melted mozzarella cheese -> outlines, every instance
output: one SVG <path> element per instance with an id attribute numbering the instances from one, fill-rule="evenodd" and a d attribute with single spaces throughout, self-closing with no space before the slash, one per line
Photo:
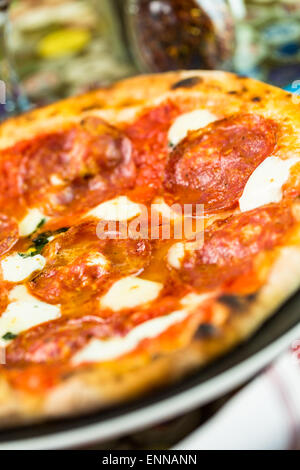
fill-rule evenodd
<path id="1" fill-rule="evenodd" d="M 151 209 L 152 209 L 160 214 L 163 218 L 175 221 L 178 220 L 182 219 L 182 213 L 177 212 L 170 207 L 165 201 L 164 199 L 159 197 L 159 198 L 154 199 Z"/>
<path id="2" fill-rule="evenodd" d="M 172 267 L 176 269 L 180 269 L 182 260 L 184 258 L 185 252 L 185 244 L 182 242 L 178 242 L 171 246 L 169 250 L 168 251 L 167 258 L 168 264 Z"/>
<path id="3" fill-rule="evenodd" d="M 170 128 L 168 134 L 168 140 L 171 146 L 175 146 L 187 135 L 188 131 L 196 130 L 204 127 L 218 119 L 214 114 L 206 110 L 195 110 L 188 113 L 183 114 L 177 118 L 173 124 Z"/>
<path id="4" fill-rule="evenodd" d="M 129 220 L 141 214 L 141 209 L 139 204 L 133 202 L 125 196 L 120 196 L 110 200 L 102 203 L 97 206 L 88 212 L 85 216 L 92 216 L 102 220 L 113 221 L 118 221 Z"/>
<path id="5" fill-rule="evenodd" d="M 29 276 L 35 271 L 43 269 L 46 261 L 44 257 L 40 255 L 30 256 L 25 258 L 21 256 L 16 252 L 15 254 L 8 256 L 1 261 L 2 272 L 3 274 L 3 279 L 10 282 L 19 282 L 25 279 Z"/>
<path id="6" fill-rule="evenodd" d="M 64 185 L 64 180 L 61 179 L 59 175 L 55 174 L 52 174 L 50 177 L 50 181 L 53 186 L 57 186 Z"/>
<path id="7" fill-rule="evenodd" d="M 291 167 L 300 161 L 298 157 L 282 160 L 277 157 L 272 156 L 265 159 L 254 171 L 251 175 L 246 184 L 242 195 L 239 201 L 240 210 L 243 212 L 254 209 L 266 204 L 280 202 L 282 197 L 282 187 L 287 181 L 289 177 Z"/>
<path id="8" fill-rule="evenodd" d="M 52 305 L 39 300 L 30 294 L 27 290 L 25 286 L 20 285 L 12 289 L 9 296 L 9 300 L 10 302 L 0 318 L 0 346 L 4 346 L 9 343 L 2 337 L 9 332 L 15 334 L 17 334 L 39 324 L 58 318 L 61 316 L 59 305 Z"/>
<path id="9" fill-rule="evenodd" d="M 170 247 L 168 251 L 167 258 L 168 264 L 172 267 L 176 269 L 180 269 L 182 262 L 183 258 L 188 251 L 190 253 L 196 250 L 200 250 L 203 245 L 203 240 L 197 240 L 195 241 L 191 241 L 179 242 L 174 244 Z"/>
<path id="10" fill-rule="evenodd" d="M 87 260 L 87 265 L 90 266 L 96 266 L 100 268 L 103 273 L 107 272 L 110 264 L 106 257 L 100 253 L 90 253 Z"/>
<path id="11" fill-rule="evenodd" d="M 135 349 L 141 341 L 147 338 L 155 338 L 164 332 L 173 325 L 182 321 L 196 308 L 212 294 L 204 294 L 200 295 L 194 294 L 188 294 L 181 302 L 183 308 L 164 316 L 152 319 L 141 324 L 134 328 L 124 337 L 114 338 L 107 340 L 92 339 L 86 346 L 73 357 L 73 364 L 79 364 L 85 362 L 97 362 L 111 360 L 121 356 Z"/>
<path id="12" fill-rule="evenodd" d="M 19 222 L 19 235 L 22 236 L 27 236 L 33 233 L 42 222 L 45 218 L 47 221 L 47 217 L 39 210 L 40 209 L 34 208 L 28 211 L 27 215 L 23 218 L 21 222 Z"/>
<path id="13" fill-rule="evenodd" d="M 100 302 L 101 308 L 108 308 L 114 311 L 118 311 L 127 308 L 132 308 L 151 301 L 156 298 L 163 287 L 161 283 L 145 280 L 132 276 L 128 276 L 115 282 L 106 294 L 101 298 Z"/>

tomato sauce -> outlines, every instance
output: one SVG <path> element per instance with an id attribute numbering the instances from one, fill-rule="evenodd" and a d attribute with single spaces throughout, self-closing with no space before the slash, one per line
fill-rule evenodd
<path id="1" fill-rule="evenodd" d="M 45 302 L 61 305 L 62 318 L 35 326 L 19 334 L 6 348 L 7 364 L 0 368 L 14 387 L 33 393 L 41 393 L 54 386 L 75 369 L 70 360 L 92 338 L 105 339 L 125 335 L 137 325 L 180 309 L 180 298 L 191 292 L 201 293 L 208 290 L 239 295 L 256 292 L 265 280 L 259 274 L 262 265 L 267 273 L 272 263 L 276 248 L 281 246 L 295 223 L 290 206 L 284 201 L 241 214 L 237 212 L 231 216 L 213 223 L 204 231 L 204 246 L 195 252 L 186 254 L 179 269 L 173 269 L 166 261 L 168 249 L 174 241 L 138 239 L 100 240 L 96 234 L 97 220 L 80 220 L 83 213 L 103 201 L 123 194 L 136 203 L 150 204 L 158 195 L 168 201 L 204 203 L 208 213 L 217 213 L 224 218 L 224 210 L 235 207 L 250 173 L 276 148 L 278 128 L 274 122 L 257 115 L 236 115 L 216 122 L 204 129 L 192 132 L 172 150 L 168 146 L 168 130 L 176 118 L 193 106 L 179 99 L 175 102 L 168 100 L 144 111 L 130 124 L 117 128 L 99 118 L 91 117 L 57 132 L 41 135 L 2 151 L 0 163 L 0 255 L 36 248 L 37 238 L 41 244 L 39 252 L 46 258 L 46 266 L 25 283 L 30 293 Z M 100 308 L 99 299 L 117 279 L 134 274 L 163 284 L 163 289 L 150 306 L 114 312 Z M 214 322 L 209 307 L 213 299 L 187 318 L 154 339 L 142 341 L 136 351 L 151 355 L 157 352 L 183 346 L 190 331 L 203 322 Z M 29 237 L 19 240 L 17 225 L 28 209 L 36 206 L 37 201 L 51 220 Z M 5 310 L 12 284 L 1 281 L 0 286 L 0 312 Z M 106 268 L 93 264 L 90 259 L 98 254 L 104 255 L 108 263 Z M 62 179 L 61 183 L 52 185 L 53 174 Z"/>

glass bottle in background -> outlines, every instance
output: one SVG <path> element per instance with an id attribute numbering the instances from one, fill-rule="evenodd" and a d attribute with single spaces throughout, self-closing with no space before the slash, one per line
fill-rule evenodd
<path id="1" fill-rule="evenodd" d="M 8 14 L 9 4 L 9 0 L 0 0 L 0 78 L 1 82 L 0 97 L 0 120 L 2 120 L 29 109 L 29 103 L 20 85 L 17 74 L 15 70 L 13 62 L 8 45 L 10 38 L 10 26 Z"/>
<path id="2" fill-rule="evenodd" d="M 235 45 L 234 36 L 234 22 L 230 8 L 226 0 L 167 0 L 127 0 L 125 13 L 127 30 L 133 55 L 140 70 L 145 71 L 159 72 L 168 70 L 187 69 L 226 69 L 230 68 Z"/>
<path id="3" fill-rule="evenodd" d="M 134 59 L 141 71 L 156 72 L 181 69 L 226 69 L 271 83 L 281 87 L 285 87 L 300 77 L 300 0 L 131 0 L 127 0 L 125 11 L 127 30 Z"/>
<path id="4" fill-rule="evenodd" d="M 108 84 L 113 81 L 130 75 L 135 72 L 135 67 L 130 62 L 121 32 L 119 18 L 116 11 L 115 0 L 15 0 L 12 5 L 11 12 L 12 29 L 11 50 L 14 56 L 18 72 L 28 96 L 35 104 L 45 104 L 64 97 L 84 92 L 92 88 Z"/>

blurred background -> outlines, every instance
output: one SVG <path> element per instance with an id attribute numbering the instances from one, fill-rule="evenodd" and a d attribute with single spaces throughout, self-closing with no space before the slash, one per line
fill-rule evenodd
<path id="1" fill-rule="evenodd" d="M 25 93 L 31 105 L 41 105 L 103 85 L 108 84 L 118 79 L 142 72 L 156 72 L 183 68 L 220 69 L 230 70 L 269 82 L 285 88 L 300 77 L 300 0 L 12 0 L 0 0 L 4 17 L 1 76 L 4 80 L 16 81 L 17 76 L 22 87 L 16 94 Z M 19 107 L 25 107 L 29 104 L 23 101 Z M 8 16 L 5 10 L 5 3 L 8 9 Z"/>
<path id="2" fill-rule="evenodd" d="M 7 89 L 7 102 L 0 106 L 0 120 L 32 107 L 43 105 L 59 99 L 109 84 L 119 79 L 140 73 L 182 69 L 222 69 L 253 77 L 293 91 L 294 80 L 300 80 L 300 0 L 12 0 L 0 0 L 0 79 L 5 81 Z M 175 420 L 106 444 L 103 448 L 131 449 L 142 448 L 168 448 L 212 416 L 227 400 L 227 396 L 215 402 Z"/>

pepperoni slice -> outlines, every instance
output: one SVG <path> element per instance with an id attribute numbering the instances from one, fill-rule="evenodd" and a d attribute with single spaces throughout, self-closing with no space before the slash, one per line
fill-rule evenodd
<path id="1" fill-rule="evenodd" d="M 112 187 L 118 186 L 118 188 L 131 187 L 135 179 L 135 165 L 133 161 L 130 141 L 121 131 L 110 125 L 100 118 L 94 117 L 87 117 L 78 124 L 58 132 L 36 136 L 31 140 L 20 142 L 12 148 L 3 151 L 3 170 L 0 177 L 0 184 L 8 188 L 8 194 L 15 198 L 25 197 L 27 202 L 35 204 L 37 195 L 48 195 L 49 188 L 53 186 L 52 180 L 53 176 L 69 183 L 77 179 L 85 181 L 86 190 L 89 191 L 89 180 L 94 177 L 98 178 L 98 188 L 102 189 L 102 193 Z M 54 191 L 58 191 L 56 186 Z"/>
<path id="2" fill-rule="evenodd" d="M 118 129 L 110 125 L 100 118 L 91 116 L 81 121 L 80 125 L 85 135 L 86 147 L 86 152 L 84 162 L 88 174 L 94 175 L 100 173 L 101 177 L 110 182 L 114 186 L 121 187 L 130 187 L 135 184 L 136 170 L 132 155 L 132 148 L 130 140 Z"/>
<path id="3" fill-rule="evenodd" d="M 96 251 L 98 251 L 110 260 L 114 268 L 119 272 L 126 272 L 130 265 L 135 272 L 139 270 L 146 264 L 151 253 L 151 248 L 150 243 L 146 240 L 135 240 L 128 238 L 125 239 L 117 238 L 117 233 L 115 238 L 99 239 L 97 235 L 97 222 L 93 221 L 86 221 L 72 227 L 67 231 L 61 234 L 48 244 L 42 254 L 48 259 L 48 263 L 52 265 L 66 265 L 75 260 L 79 256 L 86 256 Z"/>
<path id="4" fill-rule="evenodd" d="M 192 284 L 200 288 L 212 288 L 224 284 L 228 284 L 238 277 L 253 270 L 255 255 L 272 249 L 281 243 L 288 230 L 293 226 L 294 220 L 290 207 L 273 204 L 267 207 L 255 209 L 229 218 L 221 221 L 217 221 L 204 232 L 204 243 L 201 249 L 190 253 L 184 260 L 183 271 Z"/>
<path id="5" fill-rule="evenodd" d="M 57 320 L 42 324 L 21 333 L 7 348 L 6 358 L 8 366 L 13 364 L 36 363 L 50 363 L 60 361 L 64 361 L 81 348 L 93 337 L 101 339 L 119 336 L 123 336 L 131 329 L 137 325 L 156 317 L 163 316 L 179 308 L 178 301 L 171 296 L 166 296 L 147 309 L 124 313 L 116 313 L 112 315 L 111 312 L 98 311 L 96 303 L 89 303 L 86 312 L 70 317 L 62 317 Z"/>
<path id="6" fill-rule="evenodd" d="M 49 302 L 72 303 L 72 299 L 79 297 L 81 302 L 85 302 L 88 297 L 99 293 L 108 277 L 112 279 L 124 274 L 129 275 L 137 272 L 144 268 L 149 262 L 151 253 L 150 243 L 145 240 L 117 239 L 98 239 L 96 232 L 97 222 L 85 222 L 71 228 L 68 232 L 60 235 L 47 245 L 43 252 L 43 256 L 47 258 L 46 266 L 29 284 L 33 294 Z"/>
<path id="7" fill-rule="evenodd" d="M 52 174 L 59 174 L 61 178 L 73 178 L 80 170 L 80 162 L 81 154 L 80 149 L 76 146 L 76 151 L 72 155 L 72 150 L 75 145 L 77 131 L 74 128 L 67 130 L 44 135 L 39 135 L 30 140 L 19 142 L 13 147 L 2 151 L 3 158 L 1 162 L 0 177 L 0 185 L 5 189 L 4 193 L 1 190 L 2 198 L 4 194 L 7 200 L 15 206 L 23 204 L 25 199 L 29 202 L 36 203 L 37 191 L 40 197 L 44 193 L 46 194 L 50 185 L 50 179 Z M 1 204 L 7 212 L 7 204 L 6 200 L 1 198 Z"/>
<path id="8" fill-rule="evenodd" d="M 17 223 L 7 216 L 3 214 L 0 214 L 0 255 L 4 254 L 11 249 L 13 245 L 17 242 L 18 238 L 18 228 Z"/>
<path id="9" fill-rule="evenodd" d="M 180 113 L 180 108 L 170 101 L 168 101 L 158 106 L 150 109 L 142 114 L 136 121 L 126 128 L 125 132 L 131 141 L 133 146 L 133 154 L 137 169 L 137 174 L 136 185 L 140 186 L 147 185 L 154 187 L 159 187 L 162 181 L 162 177 L 168 153 L 168 132 L 171 125 L 174 120 Z"/>
<path id="10" fill-rule="evenodd" d="M 39 325 L 21 334 L 7 347 L 6 358 L 8 364 L 13 364 L 26 362 L 43 363 L 47 363 L 65 359 L 85 345 L 91 337 L 103 338 L 111 335 L 118 327 L 113 320 L 106 320 L 95 315 L 85 315 L 79 318 L 62 318 L 52 322 Z"/>
<path id="11" fill-rule="evenodd" d="M 186 138 L 175 147 L 169 159 L 166 169 L 164 184 L 165 188 L 172 193 L 176 194 L 182 203 L 195 203 L 204 204 L 206 212 L 224 209 L 228 209 L 236 205 L 248 179 L 256 167 L 269 155 L 273 152 L 276 144 L 277 125 L 272 121 L 261 116 L 252 114 L 238 114 L 213 123 L 206 128 L 189 132 Z"/>
<path id="12" fill-rule="evenodd" d="M 0 288 L 0 317 L 1 315 L 1 314 L 6 308 L 8 304 L 8 300 L 9 290 L 8 286 L 3 283 L 1 283 Z"/>
<path id="13" fill-rule="evenodd" d="M 0 154 L 4 154 L 0 159 L 0 210 L 7 214 L 11 214 L 15 216 L 20 206 L 23 209 L 24 203 L 22 196 L 22 179 L 20 173 L 21 158 L 22 158 L 21 154 L 13 151 L 5 152 L 1 151 Z"/>

